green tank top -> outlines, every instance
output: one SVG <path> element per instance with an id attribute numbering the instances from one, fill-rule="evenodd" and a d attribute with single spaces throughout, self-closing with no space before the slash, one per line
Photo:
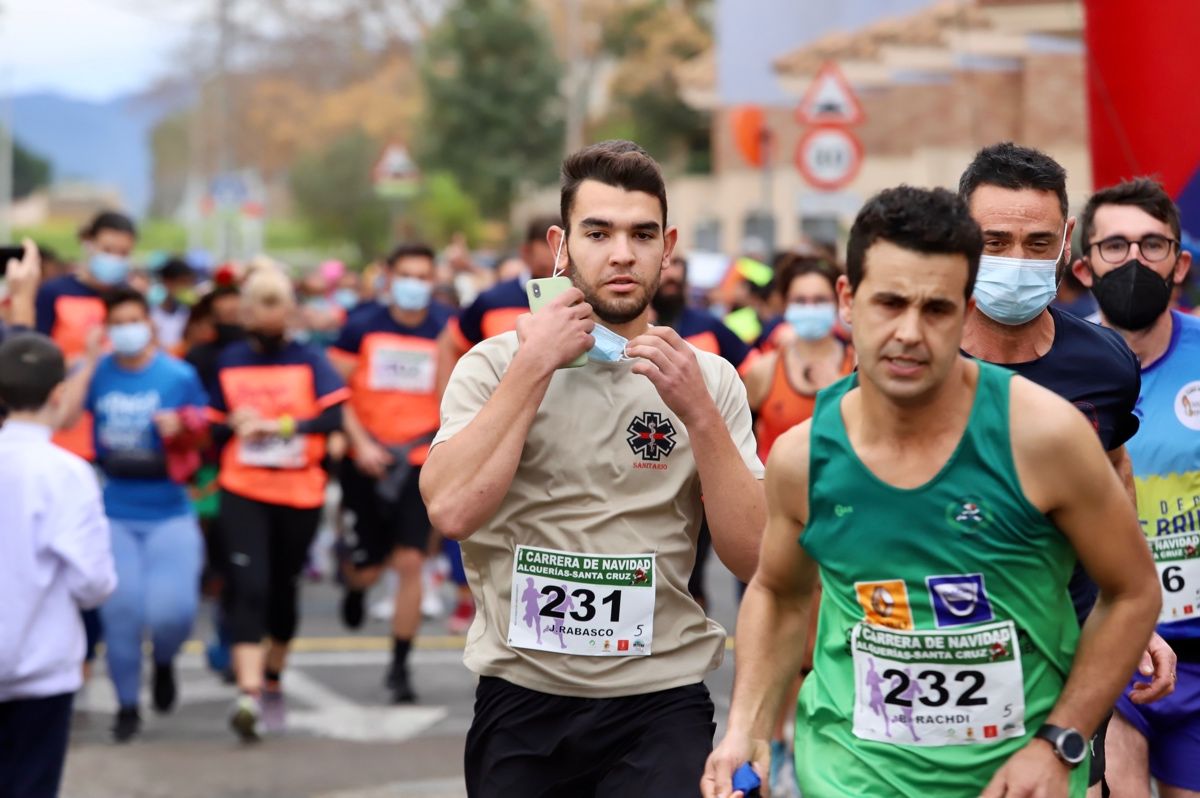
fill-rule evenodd
<path id="1" fill-rule="evenodd" d="M 814 671 L 804 683 L 798 706 L 795 749 L 798 780 L 805 798 L 853 796 L 976 796 L 1005 761 L 1028 741 L 1044 721 L 1062 691 L 1080 635 L 1066 586 L 1076 559 L 1068 540 L 1025 497 L 1014 469 L 1009 424 L 1010 371 L 979 362 L 979 379 L 966 430 L 950 459 L 930 481 L 915 490 L 891 487 L 869 471 L 852 449 L 841 414 L 841 399 L 858 384 L 853 374 L 819 393 L 814 413 L 810 443 L 809 520 L 799 542 L 819 565 L 823 587 L 814 652 Z M 1071 796 L 1085 795 L 1087 766 L 1071 773 Z"/>

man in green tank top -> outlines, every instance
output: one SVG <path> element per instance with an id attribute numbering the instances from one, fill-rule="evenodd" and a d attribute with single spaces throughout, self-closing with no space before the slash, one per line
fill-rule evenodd
<path id="1" fill-rule="evenodd" d="M 813 584 L 823 584 L 814 651 L 814 669 L 800 695 L 795 742 L 798 781 L 805 798 L 844 796 L 1082 797 L 1087 787 L 1086 742 L 1139 662 L 1159 609 L 1154 568 L 1134 512 L 1089 423 L 1073 406 L 1043 388 L 998 367 L 965 359 L 958 353 L 982 246 L 980 232 L 961 200 L 945 190 L 902 187 L 882 192 L 863 206 L 850 233 L 846 274 L 839 282 L 840 312 L 851 323 L 860 371 L 820 393 L 813 418 L 782 436 L 772 450 L 766 476 L 768 519 L 758 566 L 739 613 L 736 681 L 726 737 L 710 757 L 701 786 L 705 798 L 733 797 L 731 774 L 743 761 L 766 773 L 770 727 L 790 677 L 799 669 Z M 1077 556 L 1100 587 L 1101 597 L 1082 631 L 1077 624 L 1066 586 Z"/>

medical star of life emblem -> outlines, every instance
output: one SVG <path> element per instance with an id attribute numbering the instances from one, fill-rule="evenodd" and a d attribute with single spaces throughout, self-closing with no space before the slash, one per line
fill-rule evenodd
<path id="1" fill-rule="evenodd" d="M 627 442 L 634 453 L 649 461 L 659 461 L 664 457 L 670 455 L 676 445 L 676 430 L 670 420 L 655 412 L 646 412 L 632 420 L 626 430 L 629 436 Z"/>

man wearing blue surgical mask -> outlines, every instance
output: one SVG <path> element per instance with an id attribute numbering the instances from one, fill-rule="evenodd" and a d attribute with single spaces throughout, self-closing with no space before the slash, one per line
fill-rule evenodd
<path id="1" fill-rule="evenodd" d="M 961 347 L 968 355 L 1009 368 L 1074 403 L 1092 423 L 1132 499 L 1134 494 L 1132 471 L 1125 444 L 1139 428 L 1134 411 L 1140 384 L 1137 360 L 1119 335 L 1051 306 L 1059 282 L 1071 261 L 1071 236 L 1076 220 L 1068 215 L 1065 169 L 1043 152 L 1006 142 L 983 148 L 961 176 L 958 191 L 983 232 L 984 246 L 972 305 L 967 314 Z M 1139 670 L 1154 680 L 1133 693 L 1133 701 L 1144 704 L 1166 696 L 1173 688 L 1174 654 L 1158 635 L 1153 637 Z M 1079 567 L 1069 587 L 1081 626 L 1097 600 L 1097 587 Z M 1106 722 L 1093 740 L 1091 794 L 1099 795 L 1104 769 L 1104 737 Z"/>
<path id="2" fill-rule="evenodd" d="M 124 284 L 128 271 L 128 260 L 136 241 L 136 229 L 131 219 L 121 213 L 106 211 L 99 214 L 79 233 L 83 251 L 79 264 L 72 273 L 46 282 L 39 289 L 36 301 L 37 331 L 51 337 L 62 350 L 67 360 L 69 385 L 77 380 L 86 385 L 87 377 L 77 368 L 88 352 L 89 336 L 95 337 L 94 330 L 102 325 L 105 317 L 103 294 L 110 289 Z M 94 456 L 91 444 L 90 418 L 85 415 L 77 426 L 58 432 L 54 442 L 90 461 Z"/>
<path id="3" fill-rule="evenodd" d="M 103 499 L 112 532 L 113 553 L 119 587 L 99 611 L 104 626 L 108 671 L 118 699 L 118 712 L 111 731 L 116 742 L 127 742 L 139 733 L 141 725 L 139 701 L 144 636 L 153 641 L 153 705 L 158 712 L 169 712 L 177 701 L 173 660 L 190 633 L 197 608 L 202 546 L 200 529 L 183 480 L 190 476 L 170 466 L 168 452 L 200 448 L 207 441 L 207 425 L 202 416 L 209 399 L 193 366 L 159 351 L 146 298 L 131 288 L 115 288 L 106 295 L 106 333 L 112 352 L 98 361 L 81 408 L 77 403 L 67 411 L 75 414 L 84 408 L 94 417 L 94 445 L 103 479 Z"/>
<path id="4" fill-rule="evenodd" d="M 388 258 L 387 289 L 391 302 L 352 314 L 329 351 L 331 361 L 350 387 L 350 398 L 343 411 L 343 424 L 350 443 L 350 457 L 343 460 L 340 476 L 345 506 L 355 514 L 354 538 L 341 548 L 343 555 L 340 565 L 346 585 L 341 607 L 343 621 L 348 628 L 360 628 L 364 618 L 365 593 L 390 567 L 398 577 L 392 621 L 393 659 L 386 680 L 394 703 L 410 703 L 416 700 L 406 663 L 421 620 L 422 568 L 432 529 L 418 487 L 421 467 L 439 422 L 436 378 L 439 358 L 438 339 L 454 315 L 451 309 L 432 300 L 435 275 L 434 252 L 422 243 L 398 246 Z"/>

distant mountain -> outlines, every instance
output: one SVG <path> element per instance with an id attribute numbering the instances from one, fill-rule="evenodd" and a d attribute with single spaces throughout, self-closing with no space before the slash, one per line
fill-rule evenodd
<path id="1" fill-rule="evenodd" d="M 81 180 L 115 186 L 120 192 L 130 212 L 140 216 L 149 204 L 151 193 L 152 161 L 150 134 L 154 126 L 166 115 L 186 106 L 191 95 L 186 89 L 129 95 L 101 103 L 75 99 L 60 94 L 41 92 L 13 96 L 11 108 L 15 136 L 29 149 L 52 162 L 55 181 Z"/>

